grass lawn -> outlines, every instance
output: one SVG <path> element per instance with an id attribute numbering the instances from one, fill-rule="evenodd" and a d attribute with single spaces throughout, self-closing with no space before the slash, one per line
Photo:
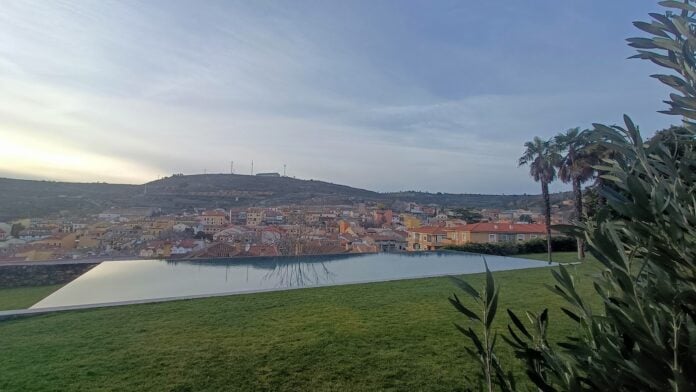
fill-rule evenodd
<path id="1" fill-rule="evenodd" d="M 560 263 L 574 263 L 579 261 L 576 252 L 554 252 L 552 255 L 552 261 Z M 547 253 L 539 253 L 537 254 L 532 254 L 516 255 L 513 257 L 517 257 L 531 259 L 545 261 L 547 260 Z M 596 259 L 590 254 L 586 252 L 586 257 L 585 261 L 594 262 L 598 263 Z"/>
<path id="2" fill-rule="evenodd" d="M 53 285 L 30 287 L 8 288 L 0 289 L 0 310 L 6 310 L 25 309 L 30 307 L 57 290 L 63 286 L 61 283 L 57 285 Z"/>
<path id="3" fill-rule="evenodd" d="M 466 386 L 465 377 L 476 373 L 477 366 L 462 348 L 469 342 L 453 327 L 452 322 L 467 323 L 446 300 L 455 289 L 446 277 L 296 290 L 68 312 L 0 322 L 0 391 L 47 390 L 131 391 L 272 390 L 285 391 L 308 390 L 461 390 Z M 553 281 L 547 268 L 494 273 L 501 288 L 500 315 L 497 326 L 502 330 L 507 322 L 505 307 L 518 311 L 550 308 L 551 327 L 554 338 L 573 334 L 574 326 L 557 308 L 563 303 L 543 286 Z M 592 291 L 588 275 L 596 272 L 596 262 L 568 267 L 575 272 L 578 284 L 586 294 Z M 503 341 L 499 340 L 501 359 L 509 364 L 514 361 Z M 482 283 L 482 275 L 470 275 L 467 279 L 478 288 Z"/>

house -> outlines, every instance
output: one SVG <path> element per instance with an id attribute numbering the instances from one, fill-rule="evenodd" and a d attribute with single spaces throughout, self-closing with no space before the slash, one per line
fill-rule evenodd
<path id="1" fill-rule="evenodd" d="M 282 224 L 284 222 L 284 218 L 283 214 L 277 211 L 269 210 L 264 213 L 264 219 L 263 217 L 264 222 L 268 225 Z"/>
<path id="2" fill-rule="evenodd" d="M 390 252 L 403 251 L 407 249 L 408 243 L 405 236 L 400 235 L 395 232 L 387 232 L 389 233 L 372 234 L 365 238 L 371 239 L 374 244 L 379 252 Z"/>
<path id="3" fill-rule="evenodd" d="M 59 233 L 43 239 L 32 242 L 32 245 L 44 245 L 50 247 L 54 247 L 66 249 L 75 249 L 77 245 L 78 241 L 78 235 L 75 233 Z"/>
<path id="4" fill-rule="evenodd" d="M 139 257 L 146 258 L 151 258 L 155 257 L 156 253 L 156 251 L 154 247 L 148 247 L 141 249 L 139 253 Z"/>
<path id="5" fill-rule="evenodd" d="M 234 245 L 220 242 L 216 242 L 201 250 L 194 252 L 189 256 L 192 258 L 222 258 L 233 257 L 239 254 L 240 250 Z"/>
<path id="6" fill-rule="evenodd" d="M 162 241 L 152 241 L 144 248 L 138 253 L 140 257 L 150 258 L 154 257 L 159 258 L 166 258 L 171 256 L 172 245 L 170 243 Z"/>
<path id="7" fill-rule="evenodd" d="M 178 242 L 172 245 L 171 250 L 171 255 L 175 256 L 176 255 L 184 255 L 195 251 L 204 248 L 204 242 L 199 240 L 200 241 L 189 240 L 191 239 L 185 239 Z"/>
<path id="8" fill-rule="evenodd" d="M 521 242 L 539 238 L 546 238 L 546 225 L 542 224 L 527 224 L 507 223 L 483 222 L 469 225 L 468 230 L 470 234 L 470 242 L 479 242 L 477 243 L 490 242 L 494 243 L 503 242 Z"/>
<path id="9" fill-rule="evenodd" d="M 216 232 L 218 233 L 213 234 L 213 240 L 217 242 L 234 243 L 252 243 L 256 237 L 256 233 L 255 231 L 242 226 L 231 226 Z"/>
<path id="10" fill-rule="evenodd" d="M 532 224 L 501 222 L 483 222 L 479 223 L 471 224 L 449 228 L 448 227 L 446 245 L 459 245 L 467 243 L 492 243 L 515 242 L 523 242 L 538 238 L 546 238 L 546 226 L 543 224 Z"/>
<path id="11" fill-rule="evenodd" d="M 387 225 L 391 225 L 393 220 L 393 214 L 392 210 L 377 210 L 373 211 L 373 216 L 374 224 L 378 226 Z"/>
<path id="12" fill-rule="evenodd" d="M 264 220 L 265 212 L 263 209 L 249 209 L 248 211 L 247 209 L 246 220 L 246 225 L 249 226 L 257 226 L 262 224 Z"/>
<path id="13" fill-rule="evenodd" d="M 201 214 L 200 219 L 201 223 L 207 226 L 222 226 L 226 225 L 227 221 L 227 215 L 225 212 L 217 210 L 208 210 L 210 211 L 205 211 Z"/>
<path id="14" fill-rule="evenodd" d="M 3 241 L 7 239 L 8 235 L 8 234 L 5 230 L 1 229 L 0 230 L 0 241 Z"/>
<path id="15" fill-rule="evenodd" d="M 408 237 L 407 248 L 409 251 L 430 250 L 434 250 L 447 244 L 443 242 L 447 239 L 448 229 L 442 226 L 424 226 L 422 227 L 414 228 L 408 230 Z"/>
<path id="16" fill-rule="evenodd" d="M 281 228 L 274 226 L 270 226 L 272 227 L 267 227 L 260 231 L 259 235 L 261 244 L 278 244 L 281 240 L 284 234 L 285 234 L 284 230 L 280 229 Z"/>

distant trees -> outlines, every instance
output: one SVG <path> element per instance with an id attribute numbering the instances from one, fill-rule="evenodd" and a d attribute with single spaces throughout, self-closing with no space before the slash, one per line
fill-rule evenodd
<path id="1" fill-rule="evenodd" d="M 544 204 L 544 212 L 547 235 L 547 245 L 548 261 L 552 262 L 551 235 L 551 211 L 549 191 L 549 185 L 556 177 L 556 167 L 560 161 L 560 157 L 551 141 L 545 141 L 535 136 L 534 139 L 525 143 L 525 151 L 518 163 L 519 166 L 529 165 L 530 174 L 536 182 L 540 182 Z"/>

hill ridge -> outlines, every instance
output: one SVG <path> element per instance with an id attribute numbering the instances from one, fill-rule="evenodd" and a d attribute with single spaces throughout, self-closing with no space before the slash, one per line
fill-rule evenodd
<path id="1" fill-rule="evenodd" d="M 71 213 L 79 212 L 94 213 L 112 207 L 129 207 L 134 206 L 159 207 L 166 211 L 196 207 L 222 208 L 256 206 L 274 206 L 298 204 L 311 205 L 331 205 L 352 204 L 358 202 L 379 202 L 387 204 L 399 201 L 476 208 L 510 208 L 535 206 L 541 202 L 541 195 L 511 195 L 436 193 L 417 191 L 379 192 L 318 180 L 307 180 L 288 177 L 272 177 L 232 174 L 196 174 L 192 175 L 175 175 L 138 185 L 128 184 L 115 184 L 96 182 L 88 183 L 0 178 L 0 221 L 24 217 L 41 217 L 64 212 Z M 553 195 L 556 200 L 567 197 L 566 192 Z"/>

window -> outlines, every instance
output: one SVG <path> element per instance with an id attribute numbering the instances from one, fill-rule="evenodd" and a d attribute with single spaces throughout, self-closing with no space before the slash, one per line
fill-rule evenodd
<path id="1" fill-rule="evenodd" d="M 517 236 L 517 240 L 520 241 L 524 241 L 525 237 L 524 239 L 524 234 L 518 234 Z"/>
<path id="2" fill-rule="evenodd" d="M 533 234 L 529 237 L 531 237 L 531 239 L 535 239 L 539 237 L 537 236 L 539 235 Z"/>
<path id="3" fill-rule="evenodd" d="M 496 234 L 489 234 L 489 242 L 496 242 Z"/>

